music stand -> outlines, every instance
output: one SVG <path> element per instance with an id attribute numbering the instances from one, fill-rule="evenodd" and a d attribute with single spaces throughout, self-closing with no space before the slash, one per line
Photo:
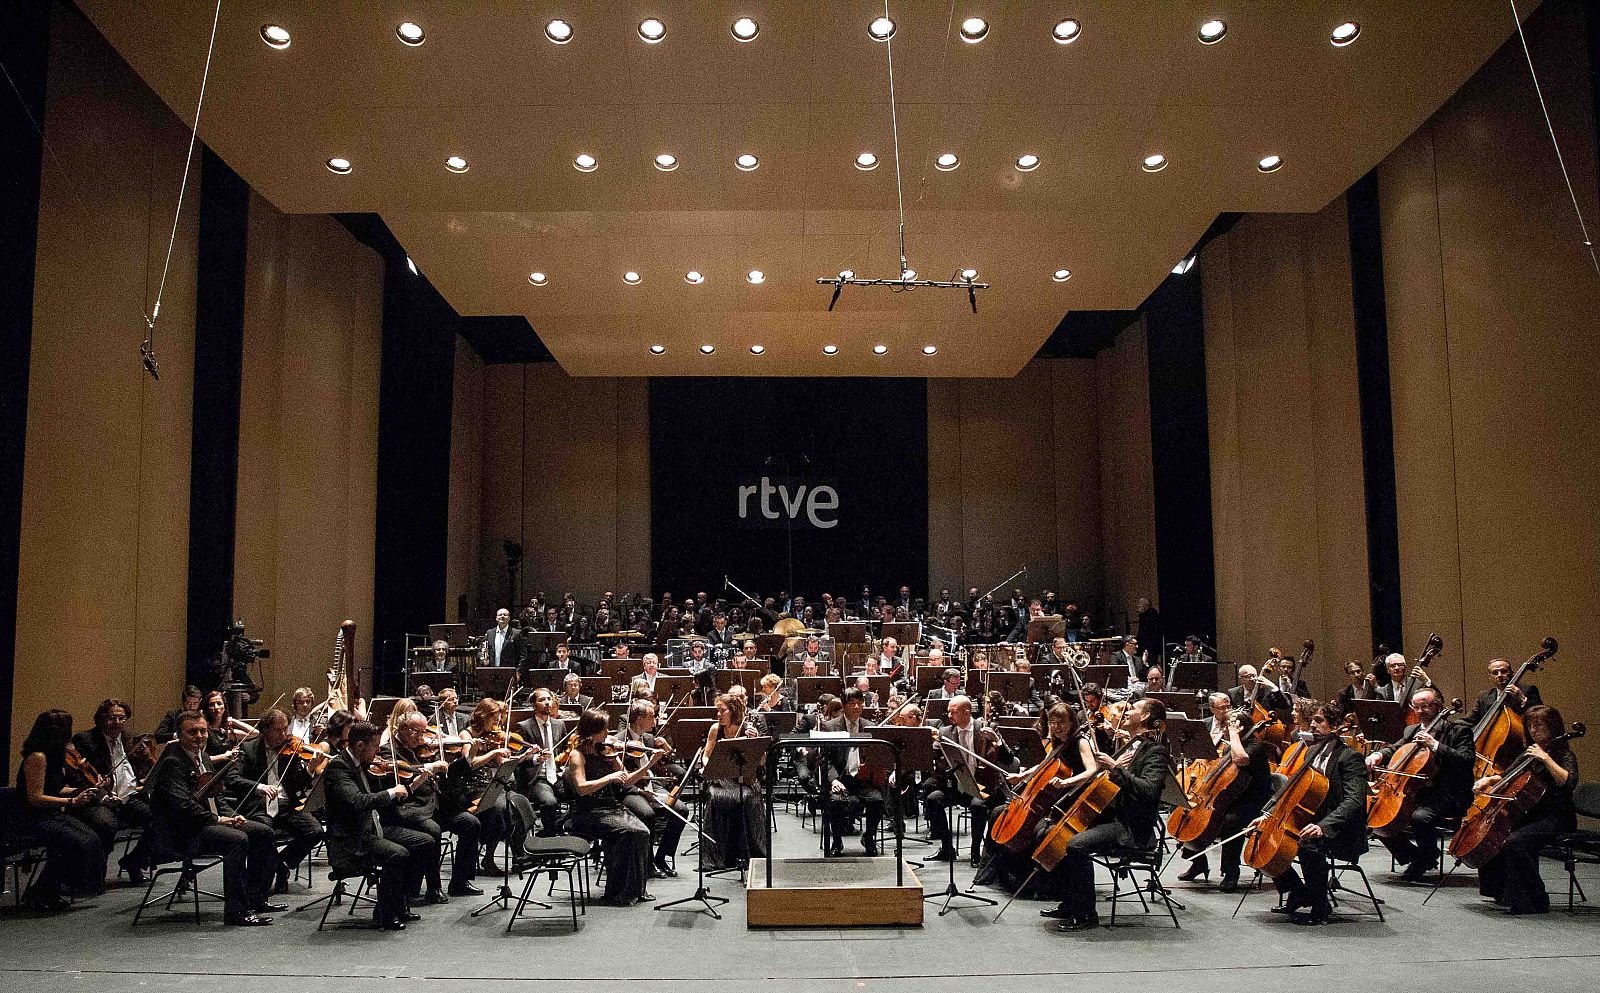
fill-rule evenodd
<path id="1" fill-rule="evenodd" d="M 507 791 L 513 788 L 516 769 L 520 766 L 521 762 L 503 762 L 496 770 L 478 801 L 476 809 L 492 809 Z M 518 855 L 508 849 L 503 868 L 503 878 L 497 892 L 490 900 L 469 915 L 474 918 L 494 909 L 504 909 L 517 898 L 509 883 L 512 864 Z M 551 905 L 532 900 L 542 909 L 551 909 Z M 508 805 L 507 816 L 514 816 Z"/>
<path id="2" fill-rule="evenodd" d="M 765 723 L 769 734 L 774 737 L 782 737 L 792 734 L 798 722 L 799 714 L 794 711 L 752 711 L 752 713 L 760 716 Z"/>
<path id="3" fill-rule="evenodd" d="M 948 722 L 948 706 L 951 698 L 938 698 L 936 699 L 925 699 L 925 721 L 944 724 Z"/>
<path id="4" fill-rule="evenodd" d="M 1104 690 L 1126 688 L 1128 681 L 1129 674 L 1125 665 L 1110 664 L 1112 665 L 1089 665 L 1081 668 L 1080 672 L 1085 682 L 1097 682 Z"/>
<path id="5" fill-rule="evenodd" d="M 924 695 L 933 689 L 942 685 L 944 671 L 948 668 L 955 668 L 959 670 L 961 666 L 933 665 L 925 665 L 916 667 L 915 674 L 914 693 Z"/>
<path id="6" fill-rule="evenodd" d="M 474 675 L 474 683 L 480 696 L 504 699 L 507 692 L 513 675 L 516 671 L 515 667 L 486 667 L 476 668 Z"/>
<path id="7" fill-rule="evenodd" d="M 867 642 L 867 624 L 863 621 L 839 621 L 829 623 L 826 627 L 827 634 L 833 638 L 836 646 L 843 646 Z"/>
<path id="8" fill-rule="evenodd" d="M 1148 697 L 1158 700 L 1166 707 L 1169 717 L 1181 714 L 1194 719 L 1202 719 L 1208 712 L 1209 708 L 1205 701 L 1193 692 L 1162 691 L 1147 693 Z"/>
<path id="9" fill-rule="evenodd" d="M 733 685 L 740 684 L 744 686 L 749 697 L 754 698 L 757 685 L 763 673 L 752 669 L 719 669 L 714 672 L 714 680 L 718 693 L 727 693 Z"/>
<path id="10" fill-rule="evenodd" d="M 437 623 L 429 625 L 429 643 L 445 640 L 450 648 L 463 648 L 468 646 L 469 636 L 466 623 Z"/>
<path id="11" fill-rule="evenodd" d="M 740 790 L 755 788 L 743 784 L 745 770 L 757 766 L 772 742 L 772 737 L 741 738 L 722 739 L 716 742 L 702 772 L 702 810 L 709 810 L 709 783 L 714 779 L 734 779 L 740 782 Z M 729 902 L 728 898 L 713 896 L 707 888 L 704 855 L 710 841 L 698 824 L 696 828 L 700 843 L 697 847 L 697 888 L 691 896 L 657 905 L 653 908 L 658 911 L 669 910 L 691 903 L 699 903 L 699 907 L 692 908 L 693 912 L 707 914 L 714 919 L 722 919 L 714 907 Z"/>
<path id="12" fill-rule="evenodd" d="M 1030 702 L 1031 673 L 1023 672 L 1005 672 L 991 671 L 988 676 L 986 690 L 999 690 L 1006 701 L 1025 704 Z"/>
<path id="13" fill-rule="evenodd" d="M 448 670 L 425 670 L 410 672 L 410 685 L 414 688 L 423 684 L 431 687 L 436 694 L 446 688 L 455 688 L 455 672 Z"/>
<path id="14" fill-rule="evenodd" d="M 535 668 L 527 671 L 524 675 L 521 687 L 522 691 L 531 695 L 533 691 L 540 689 L 546 689 L 559 697 L 568 670 L 543 668 Z"/>
<path id="15" fill-rule="evenodd" d="M 1046 753 L 1042 739 L 1037 728 L 1031 724 L 1028 726 L 994 723 L 995 728 L 1011 750 L 1015 753 L 1024 768 L 1030 768 L 1042 761 Z"/>
<path id="16" fill-rule="evenodd" d="M 658 672 L 655 687 L 656 700 L 662 705 L 675 707 L 683 702 L 693 690 L 694 678 L 689 675 L 670 675 Z"/>
<path id="17" fill-rule="evenodd" d="M 798 677 L 797 682 L 798 701 L 800 705 L 817 705 L 819 696 L 824 693 L 830 693 L 836 696 L 842 696 L 843 688 L 843 680 L 837 676 L 818 676 L 814 677 Z"/>
<path id="18" fill-rule="evenodd" d="M 943 900 L 938 916 L 944 916 L 951 909 L 951 901 L 959 898 L 969 900 L 978 906 L 997 906 L 998 902 L 969 890 L 963 891 L 957 886 L 954 875 L 956 857 L 948 860 L 948 885 L 937 893 L 924 893 L 924 901 Z M 973 797 L 977 796 L 977 785 L 961 760 L 964 756 L 960 752 L 946 748 L 945 742 L 938 742 L 938 747 L 946 753 L 946 762 L 956 774 L 952 777 L 961 793 Z M 920 770 L 929 776 L 934 772 L 932 750 L 930 746 L 927 765 Z M 975 814 L 972 820 L 972 829 L 975 838 L 981 829 Z M 941 845 L 950 843 L 948 837 Z M 941 700 L 930 702 L 948 703 Z"/>
<path id="19" fill-rule="evenodd" d="M 893 638 L 903 650 L 907 646 L 914 646 L 920 642 L 922 635 L 922 621 L 895 621 L 882 623 L 882 638 Z"/>
<path id="20" fill-rule="evenodd" d="M 671 744 L 676 755 L 683 756 L 690 755 L 703 748 L 707 737 L 708 728 L 715 723 L 715 719 L 682 719 L 674 718 L 664 729 L 664 735 Z"/>
<path id="21" fill-rule="evenodd" d="M 1190 663 L 1178 662 L 1173 665 L 1169 684 L 1174 687 L 1182 686 L 1191 690 L 1215 691 L 1220 688 L 1219 672 L 1224 664 L 1213 662 Z"/>
<path id="22" fill-rule="evenodd" d="M 379 696 L 371 699 L 368 709 L 368 720 L 381 728 L 385 726 L 400 698 L 389 696 Z"/>
<path id="23" fill-rule="evenodd" d="M 557 646 L 568 642 L 570 636 L 567 632 L 525 631 L 525 638 L 527 645 L 527 656 L 531 665 L 535 668 L 548 669 L 554 666 L 554 653 Z"/>
<path id="24" fill-rule="evenodd" d="M 613 685 L 619 684 L 628 685 L 634 677 L 641 675 L 644 670 L 643 659 L 602 659 L 600 666 L 601 676 L 610 679 Z"/>
<path id="25" fill-rule="evenodd" d="M 1064 637 L 1066 629 L 1065 622 L 1061 615 L 1046 615 L 1029 621 L 1027 628 L 1025 639 L 1029 645 L 1044 645 L 1046 653 L 1055 637 Z"/>
<path id="26" fill-rule="evenodd" d="M 596 706 L 612 700 L 612 682 L 607 676 L 581 676 L 580 681 L 581 688 L 580 693 L 591 698 L 591 706 Z"/>
<path id="27" fill-rule="evenodd" d="M 1408 706 L 1397 701 L 1370 699 L 1357 699 L 1352 701 L 1352 709 L 1357 718 L 1358 729 L 1371 742 L 1391 743 L 1399 740 L 1404 731 Z"/>
<path id="28" fill-rule="evenodd" d="M 1050 691 L 1052 683 L 1052 677 L 1055 673 L 1072 667 L 1068 663 L 1050 662 L 1034 664 L 1031 668 L 1030 673 L 1033 678 L 1036 688 L 1043 694 Z M 1069 676 L 1062 676 L 1065 686 L 1075 686 L 1073 679 Z"/>
<path id="29" fill-rule="evenodd" d="M 1184 764 L 1197 761 L 1211 761 L 1217 758 L 1217 746 L 1213 743 L 1204 721 L 1191 719 L 1182 714 L 1169 712 L 1165 721 L 1165 734 L 1170 754 Z"/>

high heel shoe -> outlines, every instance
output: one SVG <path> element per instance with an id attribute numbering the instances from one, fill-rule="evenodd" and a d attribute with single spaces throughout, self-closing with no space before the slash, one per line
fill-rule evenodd
<path id="1" fill-rule="evenodd" d="M 1179 881 L 1190 882 L 1202 878 L 1209 879 L 1209 866 L 1208 859 L 1205 855 L 1201 855 L 1191 863 L 1187 869 L 1176 877 Z"/>

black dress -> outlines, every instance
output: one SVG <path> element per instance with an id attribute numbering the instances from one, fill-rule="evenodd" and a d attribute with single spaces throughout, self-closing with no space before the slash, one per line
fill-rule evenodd
<path id="1" fill-rule="evenodd" d="M 712 845 L 704 856 L 707 870 L 734 868 L 744 868 L 752 857 L 766 857 L 768 850 L 768 823 L 764 797 L 758 782 L 755 770 L 747 770 L 744 779 L 717 779 L 707 781 L 708 801 L 706 812 L 706 832 Z"/>
<path id="2" fill-rule="evenodd" d="M 1540 874 L 1540 853 L 1552 839 L 1575 828 L 1576 822 L 1573 794 L 1579 781 L 1577 758 L 1570 748 L 1556 758 L 1568 774 L 1566 782 L 1558 785 L 1551 782 L 1548 771 L 1541 764 L 1535 774 L 1546 779 L 1547 790 L 1543 797 L 1522 817 L 1499 852 L 1479 870 L 1479 888 L 1481 894 L 1492 898 L 1514 914 L 1544 913 L 1549 910 L 1549 898 Z"/>
<path id="3" fill-rule="evenodd" d="M 613 782 L 585 796 L 576 794 L 572 807 L 572 831 L 578 836 L 604 843 L 606 882 L 602 899 L 612 903 L 632 903 L 644 895 L 649 874 L 650 846 L 651 836 L 649 827 L 624 806 L 625 789 Z M 590 779 L 599 779 L 613 768 L 612 760 L 585 748 L 582 752 L 586 774 Z"/>
<path id="4" fill-rule="evenodd" d="M 1038 867 L 1032 858 L 1032 852 L 1049 826 L 1049 821 L 1041 819 L 1032 837 L 1017 840 L 1019 852 L 1001 845 L 989 844 L 987 857 L 975 877 L 974 884 L 997 887 L 1013 893 Z M 1050 874 L 1040 872 L 1033 880 L 1025 896 L 1039 899 L 1061 899 L 1062 893 Z M 1084 767 L 1075 734 L 1062 749 L 1061 759 L 1067 767 L 1069 777 L 1083 773 Z"/>
<path id="5" fill-rule="evenodd" d="M 47 861 L 30 889 L 44 897 L 57 897 L 64 886 L 79 896 L 95 895 L 103 891 L 106 860 L 105 850 L 99 837 L 91 828 L 59 806 L 35 807 L 28 803 L 28 786 L 25 762 L 18 768 L 16 802 L 19 808 L 14 819 L 6 811 L 0 814 L 15 823 L 20 837 L 44 845 Z M 42 792 L 52 796 L 61 796 L 65 786 L 61 768 L 52 768 L 47 756 L 45 780 Z"/>

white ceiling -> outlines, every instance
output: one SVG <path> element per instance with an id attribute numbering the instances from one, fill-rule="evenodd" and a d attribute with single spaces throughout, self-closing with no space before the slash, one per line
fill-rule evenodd
<path id="1" fill-rule="evenodd" d="M 273 205 L 288 212 L 378 212 L 426 275 L 462 315 L 524 315 L 571 375 L 1012 375 L 1034 354 L 1069 309 L 1127 309 L 1139 304 L 1222 211 L 1318 211 L 1420 125 L 1512 32 L 1500 2 L 987 2 L 894 2 L 894 61 L 911 265 L 928 279 L 971 265 L 990 283 L 975 317 L 958 291 L 847 289 L 833 314 L 816 279 L 851 267 L 860 275 L 893 276 L 896 266 L 895 183 L 884 46 L 865 32 L 883 4 L 848 2 L 224 2 L 201 136 Z M 104 34 L 175 111 L 191 119 L 213 9 L 201 0 L 78 0 Z M 992 25 L 982 44 L 963 44 L 955 27 L 975 13 Z M 1362 24 L 1361 38 L 1342 50 L 1327 42 L 1332 26 L 1348 18 Z M 559 15 L 577 30 L 570 45 L 549 44 L 542 26 Z M 1229 23 L 1221 44 L 1200 45 L 1195 29 L 1213 15 Z M 1084 25 L 1076 43 L 1055 45 L 1049 30 L 1066 15 Z M 409 18 L 428 31 L 422 47 L 400 45 L 394 26 Z M 258 36 L 265 22 L 290 29 L 291 47 L 273 51 Z M 668 24 L 666 40 L 647 46 L 635 28 L 648 15 Z M 742 45 L 728 31 L 738 15 L 757 18 L 760 37 Z M 1140 170 L 1140 159 L 1159 150 L 1172 164 L 1156 175 Z M 1283 170 L 1263 176 L 1254 164 L 1269 152 L 1285 157 Z M 932 157 L 949 150 L 962 158 L 955 172 L 933 170 Z M 666 150 L 682 162 L 673 173 L 653 169 L 652 156 Z M 355 171 L 338 177 L 323 166 L 331 155 L 351 159 Z M 1042 156 L 1039 169 L 1022 174 L 1012 164 L 1023 151 Z M 600 159 L 593 174 L 572 168 L 579 151 Z M 882 159 L 874 172 L 853 167 L 863 149 Z M 760 155 L 756 172 L 735 169 L 736 154 Z M 465 175 L 443 168 L 452 153 L 470 161 Z M 690 268 L 707 274 L 700 287 L 682 280 Z M 768 275 L 761 287 L 743 280 L 756 267 Z M 548 286 L 529 285 L 532 270 L 548 273 Z M 629 268 L 645 277 L 637 287 L 621 280 Z"/>

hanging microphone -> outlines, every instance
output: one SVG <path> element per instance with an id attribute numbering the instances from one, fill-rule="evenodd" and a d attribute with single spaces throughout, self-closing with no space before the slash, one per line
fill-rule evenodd
<path id="1" fill-rule="evenodd" d="M 152 340 L 147 338 L 141 344 L 139 350 L 141 355 L 143 367 L 154 379 L 159 380 L 158 362 Z"/>

